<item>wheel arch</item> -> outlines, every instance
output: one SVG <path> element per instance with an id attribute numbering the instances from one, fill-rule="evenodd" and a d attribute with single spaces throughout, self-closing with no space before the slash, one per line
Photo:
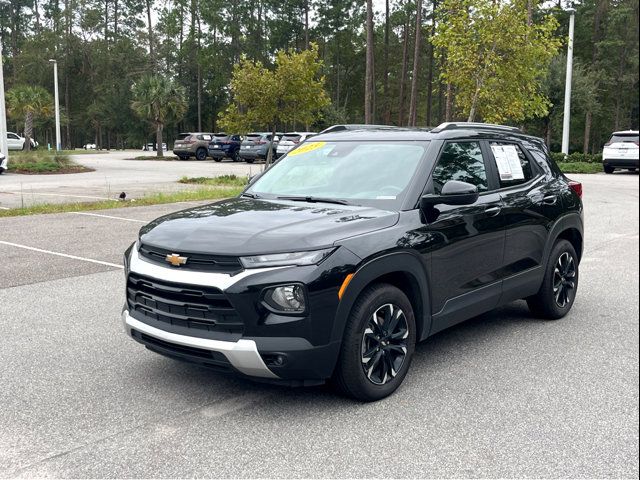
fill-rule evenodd
<path id="1" fill-rule="evenodd" d="M 545 265 L 548 260 L 554 245 L 560 239 L 564 239 L 570 242 L 573 246 L 578 256 L 578 261 L 581 261 L 583 254 L 584 246 L 583 223 L 582 216 L 578 213 L 570 213 L 560 218 L 553 226 L 550 232 L 545 249 Z"/>
<path id="2" fill-rule="evenodd" d="M 380 256 L 366 262 L 359 267 L 345 290 L 337 310 L 332 338 L 342 340 L 348 317 L 357 298 L 370 286 L 377 283 L 387 283 L 395 286 L 405 293 L 413 306 L 416 323 L 417 342 L 423 340 L 428 336 L 431 326 L 430 293 L 426 266 L 418 252 L 403 251 L 395 252 Z"/>

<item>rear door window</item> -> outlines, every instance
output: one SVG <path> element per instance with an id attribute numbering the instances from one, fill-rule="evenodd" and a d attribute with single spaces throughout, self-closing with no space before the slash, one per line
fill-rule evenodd
<path id="1" fill-rule="evenodd" d="M 503 142 L 491 141 L 489 144 L 494 163 L 499 176 L 499 180 L 500 188 L 505 188 L 526 183 L 535 177 L 535 171 L 529 159 L 518 144 Z"/>
<path id="2" fill-rule="evenodd" d="M 432 175 L 434 193 L 438 195 L 442 193 L 442 188 L 446 182 L 453 180 L 465 182 L 476 186 L 479 192 L 489 191 L 488 179 L 485 162 L 479 142 L 451 142 L 446 144 L 437 163 Z"/>

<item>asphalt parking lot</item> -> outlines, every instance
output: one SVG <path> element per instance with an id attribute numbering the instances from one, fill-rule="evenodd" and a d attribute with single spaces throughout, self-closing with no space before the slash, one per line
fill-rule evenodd
<path id="1" fill-rule="evenodd" d="M 398 393 L 375 404 L 359 404 L 338 396 L 326 387 L 289 389 L 258 384 L 217 374 L 155 355 L 124 336 L 119 318 L 125 292 L 120 258 L 141 225 L 159 215 L 194 205 L 180 204 L 0 219 L 0 366 L 0 477 L 625 477 L 638 477 L 638 297 L 638 214 L 639 188 L 638 174 L 572 176 L 585 184 L 586 234 L 578 298 L 569 317 L 551 323 L 533 319 L 522 301 L 486 314 L 441 333 L 418 346 L 410 372 Z"/>
<path id="2" fill-rule="evenodd" d="M 6 173 L 0 177 L 0 209 L 13 208 L 45 203 L 69 203 L 86 202 L 116 198 L 123 191 L 132 199 L 160 191 L 167 192 L 198 187 L 176 183 L 182 177 L 208 177 L 231 174 L 242 176 L 258 173 L 262 167 L 258 164 L 234 163 L 228 160 L 218 163 L 209 158 L 204 161 L 189 160 L 185 161 L 154 160 L 155 152 L 127 151 L 114 151 L 107 153 L 93 153 L 71 156 L 75 162 L 95 170 L 84 173 L 60 175 L 22 175 Z M 151 160 L 130 160 L 141 156 L 148 156 Z M 175 158 L 169 151 L 167 158 Z"/>

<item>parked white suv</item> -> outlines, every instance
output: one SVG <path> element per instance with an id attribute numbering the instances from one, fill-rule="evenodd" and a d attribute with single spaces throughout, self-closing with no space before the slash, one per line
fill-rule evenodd
<path id="1" fill-rule="evenodd" d="M 285 133 L 279 142 L 276 151 L 276 159 L 287 153 L 292 149 L 296 147 L 307 139 L 318 134 L 313 132 L 292 132 L 288 133 Z"/>
<path id="2" fill-rule="evenodd" d="M 628 130 L 624 131 L 614 132 L 609 141 L 605 144 L 602 155 L 604 170 L 607 173 L 612 173 L 617 169 L 637 170 L 639 167 L 639 131 Z"/>
<path id="3" fill-rule="evenodd" d="M 11 132 L 7 132 L 7 145 L 9 150 L 24 150 L 26 139 L 18 134 Z M 31 139 L 31 148 L 33 149 L 37 148 L 39 144 L 33 139 Z"/>

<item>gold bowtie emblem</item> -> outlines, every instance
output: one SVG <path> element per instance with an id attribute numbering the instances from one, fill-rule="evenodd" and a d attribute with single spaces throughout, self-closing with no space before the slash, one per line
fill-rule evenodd
<path id="1" fill-rule="evenodd" d="M 188 257 L 183 257 L 177 254 L 168 254 L 165 258 L 165 260 L 169 263 L 174 266 L 178 266 L 183 265 L 187 263 Z"/>

